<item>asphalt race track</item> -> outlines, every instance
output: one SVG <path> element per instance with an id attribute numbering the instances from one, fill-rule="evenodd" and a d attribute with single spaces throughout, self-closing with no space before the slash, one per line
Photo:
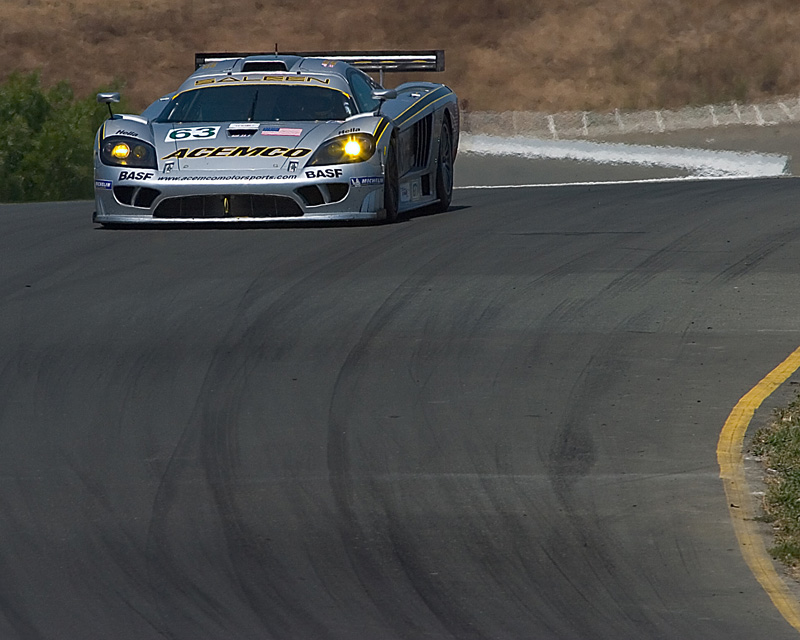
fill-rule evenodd
<path id="1" fill-rule="evenodd" d="M 736 402 L 799 344 L 800 181 L 788 179 L 662 183 L 457 191 L 452 211 L 388 226 L 109 230 L 91 224 L 92 202 L 0 206 L 0 636 L 1 640 L 445 639 L 782 640 L 799 636 L 772 604 L 742 559 L 730 520 L 714 451 L 723 423 Z"/>

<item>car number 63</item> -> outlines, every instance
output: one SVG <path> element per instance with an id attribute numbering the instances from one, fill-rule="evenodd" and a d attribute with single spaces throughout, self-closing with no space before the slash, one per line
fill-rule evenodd
<path id="1" fill-rule="evenodd" d="M 210 139 L 215 138 L 220 128 L 221 127 L 215 126 L 213 127 L 199 127 L 177 128 L 170 131 L 165 138 L 165 142 L 195 139 Z"/>

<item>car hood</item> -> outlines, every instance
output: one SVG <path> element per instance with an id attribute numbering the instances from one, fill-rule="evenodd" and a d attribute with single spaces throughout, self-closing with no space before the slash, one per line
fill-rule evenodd
<path id="1" fill-rule="evenodd" d="M 152 133 L 158 156 L 160 170 L 172 162 L 172 171 L 230 171 L 253 170 L 277 171 L 286 170 L 290 162 L 297 162 L 296 168 L 304 166 L 322 142 L 336 134 L 342 123 L 336 122 L 238 122 L 207 123 L 189 126 L 181 124 L 151 123 Z"/>

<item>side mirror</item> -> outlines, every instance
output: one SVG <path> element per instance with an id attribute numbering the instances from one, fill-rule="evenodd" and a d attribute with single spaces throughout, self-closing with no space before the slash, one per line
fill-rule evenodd
<path id="1" fill-rule="evenodd" d="M 384 89 L 380 90 L 373 90 L 371 93 L 371 97 L 376 100 L 379 100 L 379 104 L 375 113 L 376 115 L 380 115 L 380 113 L 382 106 L 385 101 L 397 98 L 397 91 L 393 89 Z"/>
<path id="2" fill-rule="evenodd" d="M 111 103 L 120 103 L 120 94 L 117 92 L 104 92 L 102 93 L 98 93 L 96 98 L 98 103 L 103 104 L 103 103 L 107 104 L 109 112 L 110 118 L 114 119 L 114 115 L 111 109 Z"/>
<path id="3" fill-rule="evenodd" d="M 373 99 L 377 99 L 382 102 L 386 100 L 393 99 L 397 98 L 397 94 L 396 90 L 392 89 L 385 89 L 381 90 L 373 90 L 371 94 Z"/>
<path id="4" fill-rule="evenodd" d="M 106 92 L 102 93 L 97 93 L 97 103 L 116 103 L 120 102 L 120 94 L 117 92 Z"/>

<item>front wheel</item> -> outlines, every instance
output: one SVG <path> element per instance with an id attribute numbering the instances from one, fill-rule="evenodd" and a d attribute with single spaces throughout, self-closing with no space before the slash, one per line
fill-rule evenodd
<path id="1" fill-rule="evenodd" d="M 448 210 L 450 206 L 452 198 L 454 178 L 454 171 L 453 148 L 451 131 L 449 122 L 446 118 L 442 127 L 439 145 L 439 151 L 437 163 L 436 189 L 439 200 L 433 209 L 437 212 L 443 212 Z"/>

